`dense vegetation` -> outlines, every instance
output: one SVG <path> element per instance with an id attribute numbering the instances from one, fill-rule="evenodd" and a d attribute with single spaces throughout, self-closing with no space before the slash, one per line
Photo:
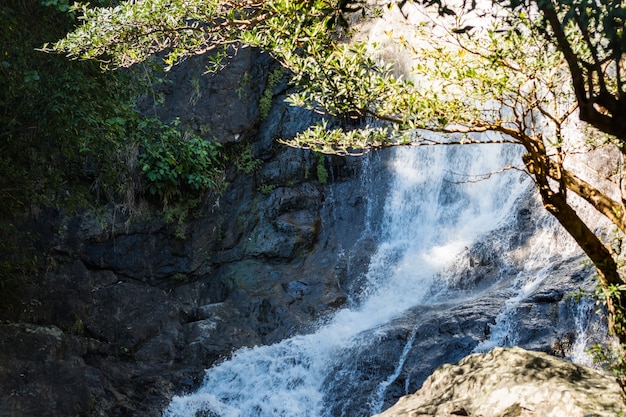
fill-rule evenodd
<path id="1" fill-rule="evenodd" d="M 69 2 L 65 0 L 20 1 L 8 0 L 0 4 L 0 87 L 0 232 L 0 290 L 3 294 L 0 309 L 10 308 L 14 301 L 14 293 L 25 276 L 32 276 L 44 260 L 31 249 L 34 236 L 22 224 L 28 217 L 46 208 L 58 208 L 68 211 L 108 204 L 116 204 L 132 210 L 138 197 L 147 197 L 157 206 L 174 202 L 183 193 L 197 193 L 220 184 L 222 162 L 219 144 L 183 130 L 177 123 L 165 124 L 155 117 L 144 117 L 137 109 L 136 100 L 160 75 L 160 69 L 147 63 L 132 69 L 103 73 L 98 63 L 87 61 L 69 61 L 63 56 L 45 53 L 39 50 L 47 42 L 55 41 L 74 29 L 78 22 L 76 13 L 69 13 Z M 100 0 L 96 5 L 109 6 L 112 1 Z"/>

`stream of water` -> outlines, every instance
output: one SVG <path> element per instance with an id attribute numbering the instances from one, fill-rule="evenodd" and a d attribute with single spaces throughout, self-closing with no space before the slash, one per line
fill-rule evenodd
<path id="1" fill-rule="evenodd" d="M 174 398 L 165 412 L 166 417 L 218 416 L 223 417 L 326 417 L 330 408 L 325 402 L 325 381 L 331 380 L 328 374 L 341 368 L 342 354 L 376 339 L 377 328 L 413 306 L 430 302 L 434 293 L 446 292 L 445 281 L 437 277 L 457 259 L 459 254 L 483 235 L 509 221 L 516 201 L 529 186 L 527 179 L 517 171 L 508 171 L 477 182 L 481 174 L 487 174 L 519 159 L 518 148 L 504 145 L 478 147 L 434 147 L 406 149 L 396 149 L 388 162 L 393 177 L 386 198 L 378 249 L 371 260 L 366 284 L 359 304 L 340 311 L 313 334 L 297 335 L 274 345 L 240 349 L 229 359 L 208 370 L 201 388 L 191 394 Z M 395 377 L 391 375 L 381 379 L 372 402 L 371 413 L 379 411 L 386 387 Z M 397 372 L 403 366 L 399 362 Z"/>

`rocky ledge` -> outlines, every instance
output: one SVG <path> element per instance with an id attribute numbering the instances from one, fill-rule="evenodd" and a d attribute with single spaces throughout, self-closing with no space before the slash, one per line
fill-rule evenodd
<path id="1" fill-rule="evenodd" d="M 421 389 L 414 394 L 403 397 L 392 407 L 377 417 L 443 417 L 464 416 L 497 417 L 550 417 L 619 416 L 626 412 L 620 388 L 613 378 L 596 370 L 576 365 L 540 352 L 528 351 L 515 347 L 511 348 L 496 348 L 486 354 L 471 354 L 455 365 L 448 364 L 441 367 L 426 380 Z"/>

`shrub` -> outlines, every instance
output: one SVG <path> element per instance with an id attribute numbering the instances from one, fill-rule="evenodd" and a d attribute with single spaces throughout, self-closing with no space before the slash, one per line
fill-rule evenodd
<path id="1" fill-rule="evenodd" d="M 262 95 L 259 100 L 259 109 L 260 115 L 263 120 L 267 118 L 270 111 L 275 88 L 276 88 L 283 77 L 284 73 L 284 70 L 281 66 L 273 71 L 269 74 L 266 86 L 264 91 Z"/>
<path id="2" fill-rule="evenodd" d="M 174 197 L 180 196 L 183 191 L 203 191 L 210 188 L 217 189 L 222 188 L 222 171 L 221 144 L 215 141 L 206 140 L 195 134 L 182 133 L 178 127 L 180 123 L 177 119 L 170 124 L 165 124 L 154 118 L 139 121 L 138 125 L 141 144 L 141 150 L 139 156 L 139 165 L 148 182 L 147 188 L 150 193 L 163 198 L 165 204 Z"/>

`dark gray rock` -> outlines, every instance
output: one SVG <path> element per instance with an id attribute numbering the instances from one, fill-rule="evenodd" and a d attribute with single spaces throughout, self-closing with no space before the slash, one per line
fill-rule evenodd
<path id="1" fill-rule="evenodd" d="M 164 107 L 157 110 L 168 120 L 178 116 L 188 127 L 230 146 L 248 144 L 263 164 L 256 172 L 242 173 L 233 166 L 227 170 L 228 187 L 220 194 L 205 194 L 200 208 L 182 225 L 167 224 L 154 210 L 144 209 L 142 216 L 114 205 L 70 216 L 51 208 L 33 221 L 32 229 L 39 233 L 42 253 L 48 268 L 23 289 L 23 301 L 7 314 L 0 326 L 0 414 L 8 416 L 158 416 L 173 395 L 195 389 L 205 369 L 241 348 L 277 342 L 294 334 L 313 331 L 316 324 L 347 304 L 359 305 L 371 254 L 375 251 L 381 231 L 379 221 L 388 180 L 384 150 L 366 159 L 323 157 L 330 184 L 320 184 L 316 172 L 318 155 L 276 144 L 276 139 L 289 137 L 321 119 L 319 115 L 285 105 L 284 92 L 277 88 L 269 116 L 261 121 L 258 105 L 272 63 L 268 56 L 243 48 L 223 73 L 200 76 L 207 61 L 192 59 L 172 72 Z M 430 304 L 415 307 L 371 335 L 365 333 L 357 349 L 347 354 L 326 382 L 333 416 L 366 416 L 381 380 L 395 373 L 404 347 L 410 347 L 397 376 L 382 392 L 382 403 L 389 405 L 418 386 L 442 363 L 457 361 L 490 337 L 497 317 L 511 296 L 510 284 L 530 254 L 529 244 L 540 227 L 537 200 L 529 199 L 517 212 L 517 226 L 494 231 L 487 241 L 467 249 L 459 269 L 441 274 L 450 290 L 443 296 L 433 291 Z M 573 315 L 569 294 L 585 281 L 591 272 L 580 267 L 579 257 L 552 266 L 552 276 L 512 309 L 515 343 L 561 355 L 568 355 L 572 344 Z"/>
<path id="2" fill-rule="evenodd" d="M 178 116 L 183 124 L 209 137 L 214 137 L 222 143 L 247 141 L 254 138 L 256 125 L 260 118 L 258 102 L 264 91 L 269 69 L 272 63 L 271 57 L 251 48 L 240 48 L 234 58 L 227 60 L 225 68 L 217 73 L 206 73 L 209 62 L 206 58 L 187 59 L 184 64 L 171 71 L 168 75 L 163 94 L 165 99 L 163 105 L 156 108 L 157 113 L 165 120 L 170 120 Z"/>
<path id="3" fill-rule="evenodd" d="M 89 415 L 98 395 L 105 394 L 93 384 L 93 369 L 87 367 L 81 355 L 85 351 L 76 341 L 66 337 L 60 329 L 54 326 L 44 326 L 9 324 L 2 324 L 0 329 L 0 385 L 2 392 L 0 399 L 0 414 L 8 416 L 63 415 L 74 416 Z"/>

